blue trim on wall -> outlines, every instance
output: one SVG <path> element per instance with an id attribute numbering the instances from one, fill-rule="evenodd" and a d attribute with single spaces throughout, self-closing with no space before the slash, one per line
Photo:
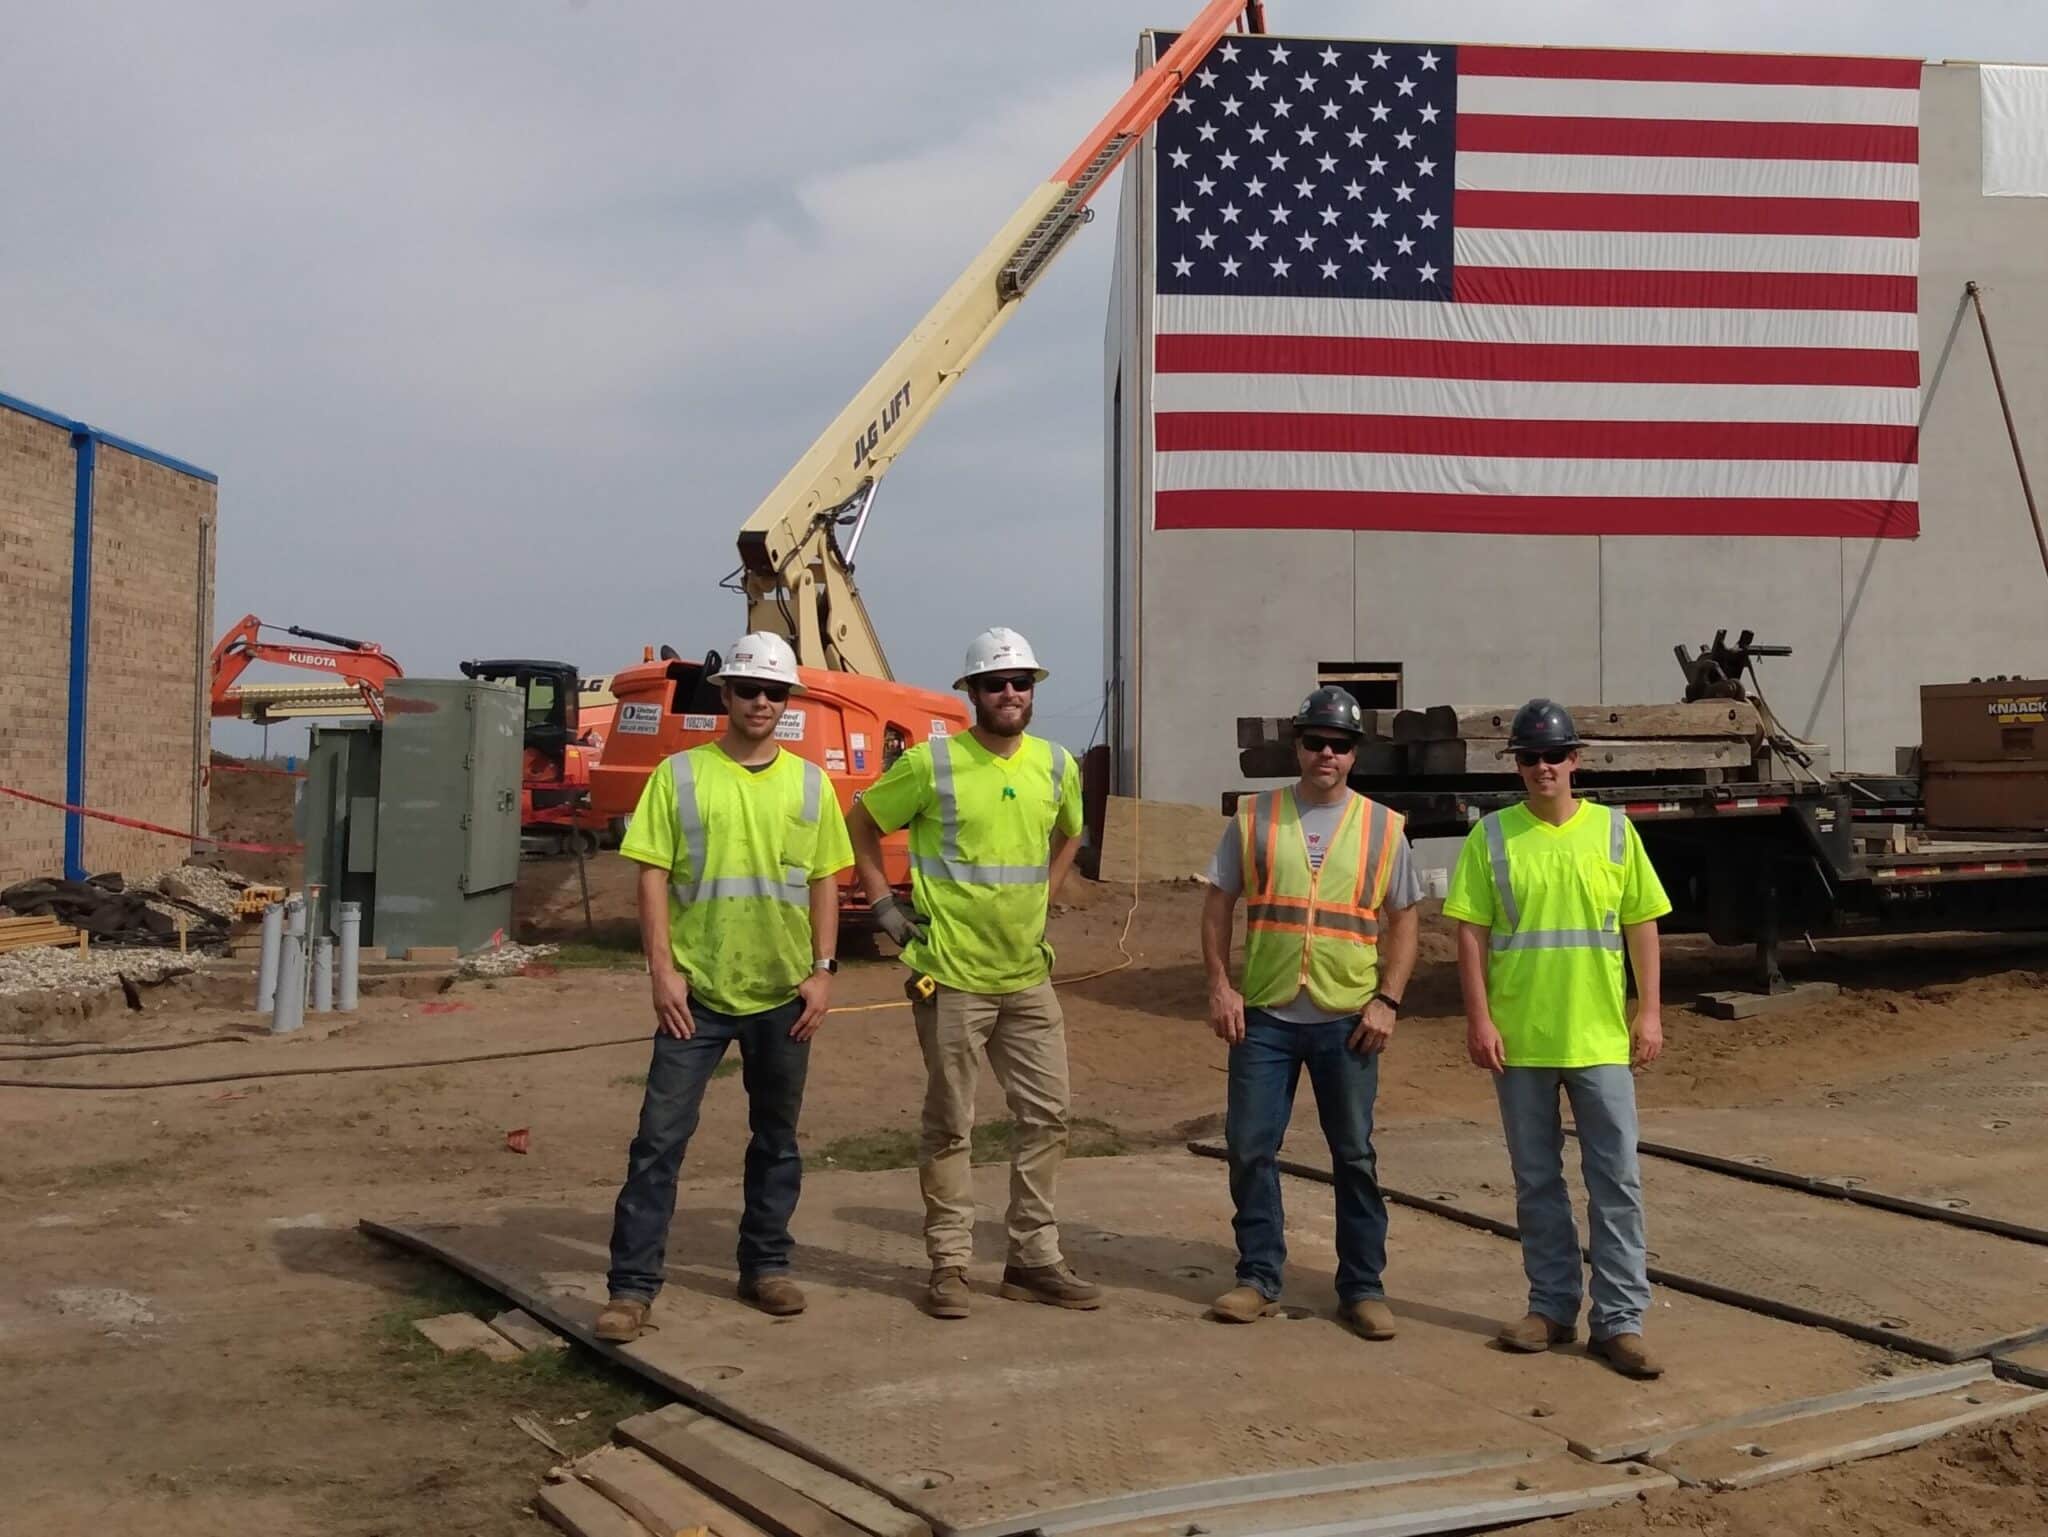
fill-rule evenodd
<path id="1" fill-rule="evenodd" d="M 71 432 L 76 457 L 65 800 L 74 807 L 85 804 L 85 745 L 91 621 L 93 493 L 96 441 L 93 432 L 81 424 Z M 84 818 L 77 811 L 66 812 L 64 858 L 66 879 L 81 880 L 88 875 L 83 863 Z"/>
<path id="2" fill-rule="evenodd" d="M 200 467 L 114 434 L 109 433 L 0 391 L 0 408 L 12 410 L 69 431 L 76 439 L 87 438 L 180 473 L 218 485 L 218 476 Z"/>

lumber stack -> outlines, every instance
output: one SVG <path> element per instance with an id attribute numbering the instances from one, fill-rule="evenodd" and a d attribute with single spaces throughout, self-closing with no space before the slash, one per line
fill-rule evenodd
<path id="1" fill-rule="evenodd" d="M 1755 706 L 1745 701 L 1712 700 L 1678 704 L 1569 706 L 1588 746 L 1581 753 L 1580 773 L 1638 777 L 1664 775 L 1721 780 L 1753 777 L 1764 731 Z M 1367 727 L 1353 773 L 1371 778 L 1454 779 L 1514 776 L 1514 766 L 1506 742 L 1517 706 L 1435 706 L 1397 711 L 1364 711 Z M 1293 778 L 1298 771 L 1291 720 L 1242 716 L 1236 721 L 1241 773 L 1252 778 Z"/>
<path id="2" fill-rule="evenodd" d="M 0 954 L 39 946 L 76 947 L 83 953 L 88 942 L 81 930 L 47 916 L 26 916 L 22 917 L 0 917 Z"/>

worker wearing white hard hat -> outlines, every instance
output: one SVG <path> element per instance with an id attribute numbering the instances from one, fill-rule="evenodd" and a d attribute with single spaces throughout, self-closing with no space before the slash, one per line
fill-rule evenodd
<path id="1" fill-rule="evenodd" d="M 962 1318 L 969 1312 L 974 1198 L 969 1164 L 978 1058 L 985 1051 L 1015 1119 L 1007 1252 L 999 1295 L 1077 1309 L 1098 1307 L 1101 1288 L 1075 1275 L 1062 1256 L 1054 1211 L 1056 1178 L 1068 1143 L 1070 1098 L 1063 1016 L 1050 979 L 1053 954 L 1044 937 L 1049 904 L 1078 855 L 1082 815 L 1077 767 L 1065 748 L 1028 734 L 1036 684 L 1048 676 L 1021 633 L 997 626 L 974 638 L 957 684 L 972 700 L 976 724 L 964 736 L 935 736 L 905 753 L 855 805 L 848 822 L 861 878 L 882 929 L 903 946 L 904 961 L 932 985 L 913 992 L 913 1008 L 927 1075 L 919 1163 L 930 1274 L 926 1309 L 937 1318 Z M 881 836 L 903 826 L 909 829 L 915 913 L 892 898 L 882 863 Z"/>
<path id="2" fill-rule="evenodd" d="M 728 1044 L 737 1043 L 745 1070 L 751 1132 L 738 1243 L 739 1296 L 768 1313 L 788 1316 L 804 1310 L 804 1294 L 792 1278 L 790 1224 L 800 1193 L 802 1163 L 797 1132 L 811 1039 L 828 1010 L 838 928 L 837 875 L 853 862 L 839 801 L 818 765 L 781 750 L 775 735 L 791 697 L 802 692 L 792 650 L 779 636 L 757 633 L 740 637 L 715 673 L 728 723 L 720 739 L 670 757 L 649 777 L 620 852 L 640 864 L 639 911 L 657 1026 L 639 1124 L 615 1212 L 606 1305 L 596 1323 L 598 1337 L 615 1342 L 636 1338 L 661 1287 L 678 1177 L 706 1087 Z"/>

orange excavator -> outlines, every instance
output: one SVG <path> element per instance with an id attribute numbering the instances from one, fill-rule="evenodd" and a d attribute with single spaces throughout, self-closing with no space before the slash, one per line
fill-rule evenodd
<path id="1" fill-rule="evenodd" d="M 1091 216 L 1087 203 L 1168 107 L 1187 78 L 1233 27 L 1255 34 L 1266 30 L 1261 0 L 1211 0 L 1182 34 L 1133 84 L 1047 181 L 1040 184 L 742 526 L 739 537 L 740 568 L 726 584 L 746 599 L 746 630 L 774 633 L 790 641 L 807 694 L 787 712 L 778 733 L 791 750 L 822 765 L 845 806 L 909 745 L 968 728 L 963 699 L 896 682 L 853 579 L 854 559 L 880 480 L 1065 245 Z M 653 768 L 673 753 L 716 738 L 724 728 L 718 689 L 707 681 L 718 660 L 688 661 L 664 646 L 662 654 L 611 676 L 616 715 L 591 778 L 593 807 L 617 824 L 630 815 Z M 908 885 L 907 850 L 900 834 L 885 845 L 891 884 Z M 849 912 L 865 908 L 858 882 L 848 881 L 841 898 Z"/>
<path id="2" fill-rule="evenodd" d="M 211 714 L 216 718 L 241 718 L 263 723 L 301 716 L 355 712 L 360 708 L 381 721 L 383 688 L 404 673 L 398 662 L 376 644 L 296 626 L 271 626 L 250 613 L 222 634 L 211 655 Z M 243 673 L 258 661 L 317 672 L 337 681 L 330 685 L 239 685 Z M 320 644 L 307 645 L 263 640 L 264 630 Z"/>

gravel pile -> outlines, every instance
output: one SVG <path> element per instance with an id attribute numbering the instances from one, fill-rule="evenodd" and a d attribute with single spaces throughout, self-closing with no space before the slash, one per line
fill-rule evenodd
<path id="1" fill-rule="evenodd" d="M 128 890 L 177 897 L 226 919 L 234 917 L 239 892 L 250 883 L 245 879 L 206 866 L 182 865 L 138 875 L 127 880 Z M 179 909 L 171 905 L 151 903 L 153 907 L 175 917 Z"/>
<path id="2" fill-rule="evenodd" d="M 115 985 L 124 977 L 136 983 L 152 983 L 194 969 L 190 958 L 160 951 L 90 952 L 82 958 L 73 948 L 34 947 L 0 955 L 0 996 L 49 991 L 84 993 Z"/>
<path id="3" fill-rule="evenodd" d="M 526 945 L 507 942 L 462 958 L 456 969 L 457 978 L 490 977 L 505 977 L 519 975 L 528 964 L 556 955 L 558 947 L 552 944 Z"/>

